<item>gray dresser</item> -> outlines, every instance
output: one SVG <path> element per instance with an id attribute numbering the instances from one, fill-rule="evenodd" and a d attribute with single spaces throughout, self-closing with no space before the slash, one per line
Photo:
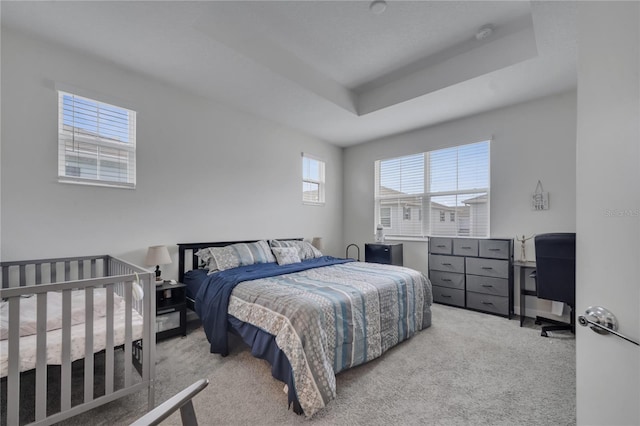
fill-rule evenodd
<path id="1" fill-rule="evenodd" d="M 513 275 L 513 239 L 486 239 L 430 237 L 429 242 L 429 277 L 433 286 L 433 296 L 435 302 L 504 316 L 510 319 L 514 312 Z"/>

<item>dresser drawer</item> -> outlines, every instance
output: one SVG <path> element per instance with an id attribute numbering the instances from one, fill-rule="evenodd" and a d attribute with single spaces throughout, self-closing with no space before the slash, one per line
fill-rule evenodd
<path id="1" fill-rule="evenodd" d="M 466 289 L 469 291 L 486 294 L 491 294 L 499 296 L 504 296 L 508 297 L 509 293 L 509 279 L 488 277 L 472 275 L 468 275 L 466 279 Z"/>
<path id="2" fill-rule="evenodd" d="M 455 289 L 436 286 L 432 287 L 433 294 L 433 298 L 434 302 L 442 303 L 452 305 L 463 307 L 465 306 L 465 294 L 464 290 Z"/>
<path id="3" fill-rule="evenodd" d="M 430 253 L 435 254 L 452 254 L 452 239 L 446 238 L 433 237 L 429 239 L 430 249 Z"/>
<path id="4" fill-rule="evenodd" d="M 511 256 L 510 241 L 506 240 L 479 240 L 479 257 L 485 257 L 501 259 L 509 259 Z"/>
<path id="5" fill-rule="evenodd" d="M 508 297 L 503 297 L 472 292 L 467 292 L 467 307 L 469 308 L 502 315 L 509 315 L 509 301 Z"/>
<path id="6" fill-rule="evenodd" d="M 478 256 L 478 240 L 466 239 L 453 239 L 453 254 L 455 255 L 474 256 Z"/>
<path id="7" fill-rule="evenodd" d="M 465 258 L 466 262 L 466 268 L 467 274 L 503 278 L 509 278 L 509 261 L 505 260 L 501 260 L 477 258 Z"/>
<path id="8" fill-rule="evenodd" d="M 449 256 L 439 255 L 429 255 L 429 269 L 434 270 L 449 272 L 453 272 L 464 273 L 464 259 L 466 258 L 460 257 Z"/>
<path id="9" fill-rule="evenodd" d="M 460 273 L 445 272 L 439 271 L 430 271 L 430 280 L 434 286 L 448 287 L 449 288 L 465 289 L 465 275 Z"/>

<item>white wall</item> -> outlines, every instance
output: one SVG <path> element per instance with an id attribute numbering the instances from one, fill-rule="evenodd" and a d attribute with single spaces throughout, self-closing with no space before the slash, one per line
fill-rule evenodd
<path id="1" fill-rule="evenodd" d="M 283 237 L 322 237 L 326 254 L 339 255 L 342 251 L 342 153 L 341 149 L 256 117 L 178 90 L 105 62 L 2 28 L 2 64 L 1 251 L 3 260 L 110 253 L 143 265 L 147 245 L 168 244 L 175 264 L 163 267 L 165 278 L 177 277 L 176 243 Z M 124 104 L 137 110 L 137 189 L 128 190 L 57 183 L 57 103 L 56 84 L 70 85 Z M 304 206 L 301 201 L 301 151 L 311 153 L 326 161 L 326 206 Z"/>
<path id="2" fill-rule="evenodd" d="M 492 137 L 491 150 L 491 236 L 511 238 L 538 233 L 575 231 L 575 183 L 576 100 L 575 91 L 526 103 L 363 144 L 345 149 L 344 160 L 344 244 L 357 243 L 364 251 L 364 243 L 374 241 L 374 160 L 415 153 L 484 140 Z M 404 241 L 405 265 L 427 273 L 427 243 Z M 546 211 L 531 211 L 530 200 L 539 179 L 550 196 L 550 209 Z M 550 309 L 550 302 L 529 298 L 527 302 L 527 314 L 534 316 L 539 313 L 546 315 Z M 533 240 L 529 240 L 526 248 L 528 260 L 535 259 Z M 515 297 L 516 312 L 519 312 L 519 297 Z M 516 296 L 520 285 L 516 276 Z M 518 259 L 520 251 L 516 246 L 515 255 Z"/>

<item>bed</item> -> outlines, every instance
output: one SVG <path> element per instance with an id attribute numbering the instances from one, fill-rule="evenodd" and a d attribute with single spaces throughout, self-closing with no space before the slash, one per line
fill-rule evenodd
<path id="1" fill-rule="evenodd" d="M 311 417 L 336 397 L 335 375 L 341 371 L 364 363 L 380 356 L 387 350 L 431 325 L 431 284 L 422 273 L 405 267 L 360 262 L 324 256 L 306 242 L 297 239 L 285 240 L 179 244 L 179 280 L 187 285 L 187 292 L 200 319 L 210 344 L 210 351 L 226 356 L 228 352 L 227 330 L 237 334 L 250 346 L 253 355 L 271 362 L 273 376 L 285 383 L 289 402 L 295 412 Z"/>
<path id="2" fill-rule="evenodd" d="M 13 425 L 31 423 L 41 425 L 50 425 L 135 392 L 147 390 L 149 411 L 154 405 L 155 351 L 155 282 L 154 273 L 114 257 L 102 255 L 67 258 L 1 262 L 0 317 L 0 379 L 6 392 L 1 409 L 3 424 Z M 83 363 L 80 370 L 83 377 L 72 376 L 72 368 L 80 359 Z M 33 393 L 25 395 L 22 385 L 29 390 L 32 385 L 25 375 L 34 376 Z M 95 354 L 100 354 L 101 369 L 95 368 Z M 97 391 L 93 385 L 99 382 L 103 387 Z M 52 371 L 60 373 L 53 378 Z"/>

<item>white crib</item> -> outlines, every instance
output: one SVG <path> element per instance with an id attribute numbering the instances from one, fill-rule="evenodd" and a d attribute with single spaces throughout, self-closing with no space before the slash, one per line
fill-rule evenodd
<path id="1" fill-rule="evenodd" d="M 7 383 L 6 406 L 1 407 L 3 424 L 16 425 L 31 422 L 38 425 L 50 425 L 135 392 L 146 389 L 148 393 L 148 411 L 154 407 L 155 351 L 155 278 L 152 272 L 111 256 L 103 255 L 68 258 L 0 262 L 2 279 L 0 293 L 2 316 L 0 348 L 0 378 Z M 60 364 L 59 390 L 60 410 L 54 413 L 47 413 L 48 386 L 47 371 L 50 364 Z M 26 420 L 21 409 L 21 376 L 28 370 L 35 370 L 35 395 L 29 395 L 34 401 L 34 410 Z M 79 401 L 72 397 L 72 362 L 84 359 L 83 398 Z M 104 395 L 94 397 L 94 354 L 99 352 L 104 356 Z M 116 362 L 116 350 L 123 350 L 123 362 Z M 117 385 L 113 379 L 124 376 L 123 385 Z M 36 318 L 30 318 L 33 311 Z"/>

